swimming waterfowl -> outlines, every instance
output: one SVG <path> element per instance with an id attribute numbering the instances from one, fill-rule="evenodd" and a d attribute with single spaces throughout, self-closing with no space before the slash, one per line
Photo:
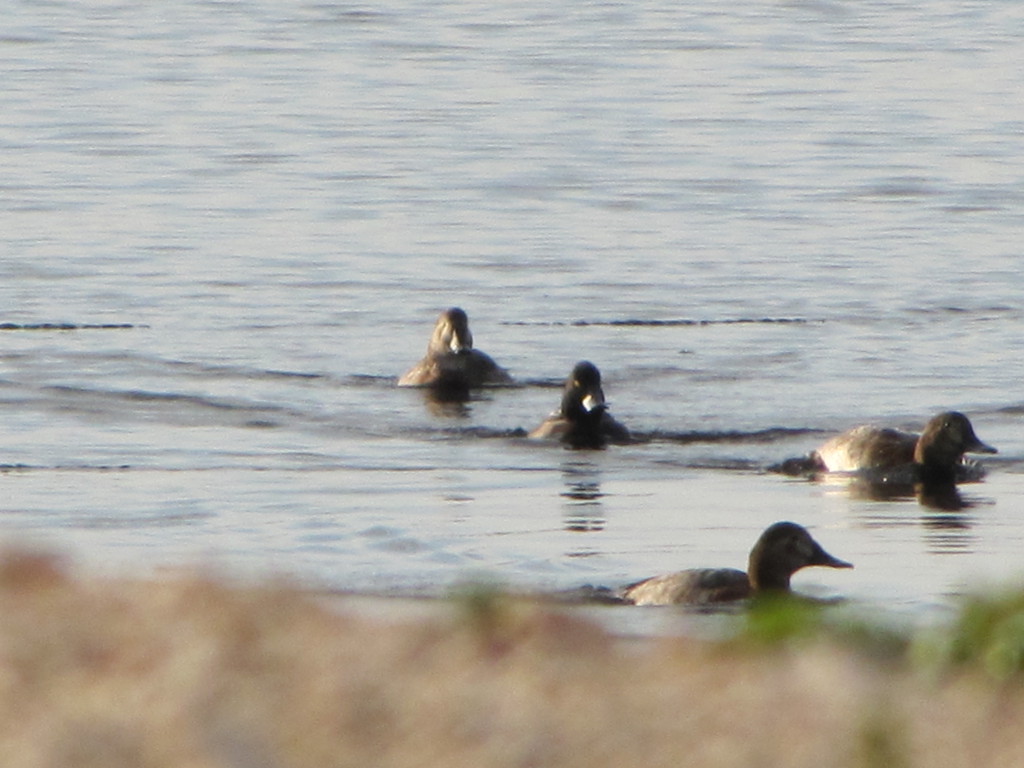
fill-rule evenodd
<path id="1" fill-rule="evenodd" d="M 622 601 L 638 605 L 705 604 L 740 600 L 765 592 L 789 592 L 791 576 L 803 567 L 820 566 L 835 568 L 853 568 L 852 564 L 838 559 L 827 553 L 802 526 L 791 522 L 778 522 L 766 528 L 750 552 L 747 572 L 735 569 L 692 569 L 654 577 L 629 585 L 621 590 Z"/>
<path id="2" fill-rule="evenodd" d="M 894 477 L 908 473 L 911 481 L 932 482 L 954 482 L 962 472 L 965 452 L 995 454 L 996 449 L 984 443 L 977 437 L 969 420 L 964 414 L 952 411 L 942 413 L 931 419 L 920 436 L 894 429 L 871 426 L 859 426 L 829 440 L 811 454 L 810 461 L 817 471 L 840 472 L 895 473 Z"/>
<path id="3" fill-rule="evenodd" d="M 512 384 L 512 377 L 487 354 L 474 348 L 467 315 L 461 308 L 453 307 L 441 313 L 437 320 L 424 358 L 398 379 L 398 386 L 409 387 L 430 387 L 438 390 L 461 391 L 492 385 Z"/>
<path id="4" fill-rule="evenodd" d="M 560 407 L 528 435 L 532 438 L 557 439 L 574 448 L 602 448 L 609 442 L 625 443 L 630 441 L 629 430 L 610 415 L 601 384 L 601 375 L 597 367 L 589 361 L 579 361 L 566 381 Z"/>

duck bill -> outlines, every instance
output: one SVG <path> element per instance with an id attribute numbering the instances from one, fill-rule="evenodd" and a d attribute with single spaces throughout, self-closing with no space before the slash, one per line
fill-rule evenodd
<path id="1" fill-rule="evenodd" d="M 586 412 L 591 413 L 602 410 L 607 407 L 602 392 L 598 391 L 596 392 L 590 392 L 585 395 L 580 402 Z"/>
<path id="2" fill-rule="evenodd" d="M 819 547 L 810 564 L 812 565 L 836 568 L 854 568 L 853 564 L 839 559 L 829 554 L 823 549 Z"/>
<path id="3" fill-rule="evenodd" d="M 451 330 L 451 335 L 448 341 L 448 345 L 451 352 L 457 354 L 461 354 L 472 349 L 472 338 L 468 333 L 453 327 Z"/>
<path id="4" fill-rule="evenodd" d="M 997 449 L 983 442 L 976 438 L 974 443 L 967 448 L 965 452 L 985 454 L 996 454 L 998 453 Z"/>

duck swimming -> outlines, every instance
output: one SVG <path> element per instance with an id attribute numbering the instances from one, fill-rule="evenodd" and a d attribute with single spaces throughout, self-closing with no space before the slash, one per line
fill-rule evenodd
<path id="1" fill-rule="evenodd" d="M 827 441 L 809 456 L 812 470 L 832 472 L 863 472 L 875 474 L 888 474 L 891 470 L 910 475 L 910 480 L 931 483 L 955 482 L 965 469 L 964 453 L 997 454 L 996 449 L 981 441 L 976 435 L 968 418 L 962 413 L 950 411 L 939 414 L 930 420 L 920 436 L 894 429 L 871 426 L 859 426 Z"/>
<path id="2" fill-rule="evenodd" d="M 424 358 L 399 378 L 397 386 L 410 387 L 430 387 L 436 390 L 458 392 L 490 385 L 512 384 L 512 377 L 489 356 L 483 352 L 473 348 L 473 339 L 469 327 L 467 314 L 461 308 L 453 307 L 441 313 L 437 320 Z"/>
<path id="3" fill-rule="evenodd" d="M 608 442 L 627 443 L 631 440 L 629 430 L 610 415 L 601 384 L 601 375 L 597 367 L 589 361 L 580 361 L 575 366 L 565 384 L 560 408 L 549 416 L 527 436 L 534 438 L 559 440 L 573 448 L 594 449 L 603 448 Z"/>
<path id="4" fill-rule="evenodd" d="M 853 568 L 852 564 L 838 559 L 827 553 L 802 526 L 791 522 L 778 522 L 766 528 L 750 552 L 747 572 L 731 568 L 719 569 L 707 568 L 686 570 L 650 578 L 624 587 L 620 592 L 621 601 L 637 605 L 704 604 L 741 600 L 766 592 L 789 592 L 791 576 L 800 569 L 809 566 L 822 566 L 834 568 Z"/>

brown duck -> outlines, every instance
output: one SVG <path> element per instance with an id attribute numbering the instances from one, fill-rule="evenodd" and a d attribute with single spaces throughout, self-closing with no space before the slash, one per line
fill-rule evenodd
<path id="1" fill-rule="evenodd" d="M 722 569 L 706 568 L 687 570 L 649 578 L 622 588 L 619 595 L 624 602 L 640 605 L 705 604 L 739 600 L 767 592 L 789 593 L 791 576 L 800 569 L 809 566 L 822 566 L 834 568 L 853 568 L 852 564 L 838 559 L 826 552 L 801 525 L 790 522 L 777 522 L 764 531 L 750 552 L 747 572 L 729 568 Z"/>
<path id="2" fill-rule="evenodd" d="M 495 385 L 504 385 L 512 383 L 512 377 L 486 353 L 473 348 L 473 339 L 465 311 L 457 307 L 452 307 L 441 313 L 436 322 L 425 357 L 399 378 L 398 385 L 405 387 L 430 387 L 438 390 L 461 391 Z"/>
<path id="3" fill-rule="evenodd" d="M 810 459 L 815 470 L 833 472 L 865 472 L 882 473 L 893 470 L 910 470 L 912 481 L 952 482 L 956 480 L 959 468 L 963 466 L 965 453 L 996 454 L 996 449 L 983 442 L 976 436 L 972 424 L 964 414 L 952 411 L 939 414 L 929 421 L 920 435 L 889 428 L 870 426 L 860 426 L 830 439 L 811 454 Z"/>

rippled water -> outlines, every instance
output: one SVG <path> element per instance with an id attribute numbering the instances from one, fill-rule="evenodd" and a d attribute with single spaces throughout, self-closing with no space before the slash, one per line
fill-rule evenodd
<path id="1" fill-rule="evenodd" d="M 145 573 L 164 564 L 207 562 L 238 573 L 288 572 L 335 590 L 435 593 L 479 573 L 528 589 L 615 583 L 690 565 L 741 565 L 761 528 L 779 518 L 802 522 L 855 571 L 801 573 L 800 588 L 925 614 L 968 584 L 1019 577 L 1024 536 L 1020 381 L 1024 290 L 1019 251 L 1024 209 L 1024 9 L 1017 2 L 753 2 L 423 3 L 410 0 L 381 7 L 333 2 L 7 3 L 0 38 L 0 118 L 3 311 L 0 316 L 0 441 L 3 451 L 2 539 L 38 542 L 92 565 Z M 984 482 L 962 487 L 966 508 L 942 514 L 912 499 L 864 500 L 840 485 L 795 481 L 761 471 L 771 462 L 807 451 L 829 433 L 868 420 L 915 428 L 946 407 L 968 412 L 982 438 L 1000 449 Z M 485 392 L 461 409 L 439 409 L 393 380 L 422 354 L 436 313 L 451 304 L 468 310 L 477 344 L 510 370 L 524 386 Z M 614 414 L 649 441 L 594 453 L 533 444 L 516 435 L 557 406 L 560 380 L 584 356 L 601 366 Z"/>

